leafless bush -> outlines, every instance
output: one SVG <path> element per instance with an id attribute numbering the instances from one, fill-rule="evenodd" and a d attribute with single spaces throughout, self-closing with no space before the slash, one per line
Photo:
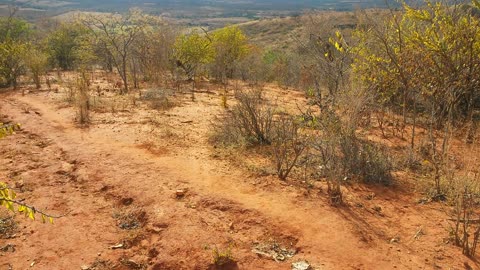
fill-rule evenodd
<path id="1" fill-rule="evenodd" d="M 425 171 L 423 167 L 422 168 L 421 156 L 410 148 L 407 149 L 407 150 L 400 155 L 396 157 L 396 167 L 398 167 L 402 169 L 409 169 L 413 171 L 419 172 L 423 172 Z"/>
<path id="2" fill-rule="evenodd" d="M 328 186 L 328 192 L 332 204 L 338 204 L 342 203 L 341 184 L 349 179 L 357 179 L 367 183 L 382 184 L 386 185 L 391 184 L 392 180 L 391 171 L 393 167 L 390 158 L 383 149 L 370 142 L 358 138 L 356 131 L 356 125 L 351 125 L 352 117 L 345 121 L 336 112 L 326 111 L 318 121 L 318 125 L 320 132 L 316 141 L 313 142 L 313 148 L 317 151 L 319 158 L 320 175 L 326 178 Z"/>
<path id="3" fill-rule="evenodd" d="M 360 165 L 357 167 L 359 175 L 364 182 L 377 184 L 390 185 L 392 182 L 392 177 L 391 172 L 393 168 L 391 159 L 387 152 L 383 148 L 376 145 L 370 142 L 360 141 L 360 150 L 361 148 L 359 163 Z"/>
<path id="4" fill-rule="evenodd" d="M 389 185 L 392 181 L 391 172 L 393 168 L 392 162 L 390 157 L 385 149 L 373 143 L 358 137 L 356 132 L 359 125 L 364 121 L 369 118 L 372 99 L 371 95 L 367 89 L 351 89 L 340 93 L 338 97 L 338 105 L 341 117 L 336 118 L 336 133 L 339 140 L 342 159 L 342 165 L 348 177 L 354 178 L 358 178 L 362 181 L 369 183 Z"/>
<path id="5" fill-rule="evenodd" d="M 425 141 L 422 142 L 419 148 L 419 153 L 424 161 L 423 163 L 433 179 L 433 183 L 430 194 L 432 199 L 435 201 L 443 201 L 447 199 L 447 192 L 449 188 L 449 184 L 445 180 L 451 172 L 449 161 L 449 154 L 451 131 L 450 133 L 451 126 L 447 124 L 442 136 L 438 137 L 432 124 L 431 124 L 428 131 L 428 136 Z"/>
<path id="6" fill-rule="evenodd" d="M 174 92 L 169 90 L 163 89 L 156 88 L 152 89 L 148 89 L 147 91 L 142 94 L 141 99 L 147 102 L 152 109 L 161 110 L 166 110 L 171 108 L 175 106 L 175 103 L 173 102 L 171 97 L 173 93 Z"/>
<path id="7" fill-rule="evenodd" d="M 291 171 L 297 163 L 297 161 L 307 146 L 306 139 L 300 134 L 300 125 L 292 116 L 286 115 L 282 115 L 274 122 L 273 129 L 273 150 L 275 163 L 278 177 L 283 180 L 286 180 Z"/>
<path id="8" fill-rule="evenodd" d="M 67 84 L 66 85 L 65 94 L 64 98 L 64 102 L 68 103 L 69 105 L 73 105 L 75 101 L 76 89 L 75 89 L 76 87 L 74 83 L 69 83 Z"/>
<path id="9" fill-rule="evenodd" d="M 478 210 L 478 206 L 480 202 L 480 187 L 478 183 L 478 176 L 473 179 L 465 178 L 460 178 L 454 179 L 453 193 L 451 197 L 452 209 L 450 212 L 451 230 L 451 235 L 456 245 L 462 248 L 462 253 L 474 258 L 480 237 L 480 213 Z"/>
<path id="10" fill-rule="evenodd" d="M 75 87 L 76 92 L 75 95 L 75 102 L 77 109 L 77 122 L 82 125 L 87 125 L 90 121 L 89 113 L 90 107 L 90 103 L 89 82 L 87 76 L 83 73 L 77 80 Z"/>
<path id="11" fill-rule="evenodd" d="M 235 94 L 237 102 L 232 108 L 228 115 L 221 120 L 222 124 L 216 127 L 216 133 L 213 138 L 216 141 L 222 142 L 224 144 L 233 144 L 244 143 L 252 145 L 259 144 L 271 144 L 272 140 L 272 128 L 274 111 L 274 107 L 265 103 L 260 90 L 237 90 Z"/>
<path id="12" fill-rule="evenodd" d="M 472 144 L 477 141 L 478 141 L 478 128 L 480 125 L 480 111 L 476 111 L 478 112 L 473 112 L 472 115 L 470 123 L 468 125 L 468 129 L 466 139 L 466 143 L 468 144 Z"/>
<path id="13" fill-rule="evenodd" d="M 281 54 L 275 62 L 273 68 L 273 75 L 280 87 L 287 89 L 290 87 L 297 87 L 300 80 L 301 60 L 299 57 L 294 54 L 287 55 Z"/>
<path id="14" fill-rule="evenodd" d="M 263 101 L 261 90 L 256 90 L 244 91 L 239 90 L 235 94 L 238 104 L 232 109 L 232 113 L 240 125 L 238 127 L 240 132 L 247 141 L 260 144 L 271 144 L 271 136 L 273 116 L 274 111 L 273 107 L 268 105 Z"/>
<path id="15" fill-rule="evenodd" d="M 332 154 L 337 155 L 333 159 L 335 167 L 341 171 L 344 177 L 348 178 L 357 179 L 366 183 L 381 184 L 387 185 L 391 184 L 392 179 L 391 175 L 392 165 L 391 160 L 383 149 L 370 142 L 358 138 L 355 133 L 350 131 L 340 129 L 336 134 L 336 139 L 330 137 L 328 143 L 333 144 L 336 149 Z"/>
<path id="16" fill-rule="evenodd" d="M 271 71 L 263 59 L 263 54 L 259 51 L 254 51 L 245 58 L 240 61 L 237 65 L 236 72 L 235 76 L 243 81 L 247 82 L 251 85 L 258 85 L 268 80 L 268 75 Z"/>
<path id="17" fill-rule="evenodd" d="M 238 123 L 236 123 L 236 119 L 231 115 L 231 112 L 228 112 L 226 116 L 217 118 L 214 124 L 214 132 L 210 138 L 211 143 L 219 143 L 225 146 L 238 145 L 244 143 L 244 138 L 238 132 Z"/>
<path id="18" fill-rule="evenodd" d="M 326 178 L 328 187 L 327 192 L 330 198 L 330 203 L 333 205 L 343 204 L 343 198 L 341 190 L 342 181 L 347 178 L 344 166 L 341 166 L 342 162 L 342 158 L 340 154 L 340 137 L 339 137 L 341 130 L 340 119 L 333 111 L 332 113 L 323 115 L 323 117 L 319 119 L 319 125 L 321 133 L 313 144 L 313 148 L 317 151 L 317 155 L 319 158 L 319 163 L 318 167 L 320 171 L 319 176 Z M 343 136 L 345 141 L 345 136 Z"/>
<path id="19" fill-rule="evenodd" d="M 315 149 L 319 152 L 320 161 L 319 170 L 321 171 L 320 175 L 326 178 L 328 187 L 327 191 L 332 205 L 338 205 L 343 203 L 343 198 L 341 190 L 342 180 L 343 182 L 344 177 L 343 177 L 339 167 L 336 166 L 338 157 L 336 154 L 336 148 L 335 143 L 331 143 L 328 139 L 322 138 L 314 144 Z"/>

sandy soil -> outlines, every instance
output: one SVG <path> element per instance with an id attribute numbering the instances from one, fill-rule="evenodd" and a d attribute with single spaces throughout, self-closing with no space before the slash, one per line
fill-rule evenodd
<path id="1" fill-rule="evenodd" d="M 198 92 L 196 102 L 189 101 L 189 95 L 177 95 L 177 106 L 166 111 L 149 110 L 144 104 L 129 105 L 122 110 L 92 113 L 92 124 L 87 128 L 80 128 L 74 123 L 75 111 L 63 102 L 63 94 L 44 91 L 28 93 L 24 96 L 11 92 L 0 94 L 0 117 L 4 120 L 22 123 L 22 130 L 0 142 L 0 178 L 19 191 L 19 195 L 29 203 L 52 214 L 67 214 L 50 225 L 16 216 L 17 228 L 8 239 L 0 239 L 0 249 L 10 243 L 16 250 L 0 251 L 0 269 L 117 269 L 212 269 L 212 250 L 216 247 L 221 250 L 230 249 L 238 265 L 230 269 L 291 269 L 291 262 L 306 260 L 316 269 L 465 269 L 466 264 L 478 270 L 476 263 L 461 255 L 461 250 L 446 242 L 448 226 L 443 205 L 435 203 L 418 204 L 419 195 L 408 184 L 391 187 L 369 187 L 354 185 L 345 190 L 347 205 L 339 208 L 330 207 L 321 188 L 306 189 L 294 179 L 283 182 L 270 175 L 259 176 L 232 162 L 207 141 L 212 131 L 212 122 L 223 113 L 219 95 L 214 86 L 209 86 L 211 90 Z M 294 257 L 278 262 L 252 252 L 257 245 L 274 244 L 296 251 Z M 283 101 L 302 100 L 301 96 L 269 87 L 270 91 L 284 96 Z M 180 189 L 186 194 L 179 199 L 175 192 Z M 409 175 L 398 174 L 397 178 L 408 179 Z"/>

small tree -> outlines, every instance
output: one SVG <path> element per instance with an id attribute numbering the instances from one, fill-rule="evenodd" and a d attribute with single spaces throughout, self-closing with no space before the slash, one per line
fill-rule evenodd
<path id="1" fill-rule="evenodd" d="M 1 17 L 0 20 L 0 86 L 12 86 L 16 90 L 18 83 L 18 78 L 26 72 L 25 63 L 25 57 L 29 47 L 29 45 L 27 41 L 30 33 L 30 28 L 27 22 L 14 17 L 16 9 L 7 17 Z"/>
<path id="2" fill-rule="evenodd" d="M 192 33 L 179 36 L 176 41 L 174 45 L 173 55 L 177 66 L 181 67 L 189 79 L 192 80 L 192 99 L 194 99 L 195 83 L 196 77 L 199 70 L 202 66 L 212 61 L 214 54 L 211 44 L 210 40 L 206 37 L 201 35 L 196 32 L 192 32 Z"/>
<path id="3" fill-rule="evenodd" d="M 31 48 L 28 52 L 26 58 L 26 64 L 34 82 L 37 89 L 41 89 L 41 76 L 46 73 L 47 68 L 48 58 L 46 54 L 36 48 Z"/>
<path id="4" fill-rule="evenodd" d="M 122 94 L 129 93 L 129 63 L 131 60 L 132 49 L 136 40 L 140 37 L 142 33 L 148 25 L 155 21 L 153 17 L 145 15 L 139 9 L 131 9 L 127 14 L 97 15 L 91 15 L 81 18 L 81 22 L 86 26 L 95 37 L 97 43 L 101 46 L 103 46 L 102 51 L 108 55 L 115 68 L 118 72 L 123 82 Z"/>
<path id="5" fill-rule="evenodd" d="M 15 89 L 17 89 L 18 83 L 18 78 L 26 72 L 26 66 L 25 59 L 28 49 L 28 44 L 22 41 L 8 40 L 0 44 L 0 81 L 2 85 L 7 86 L 11 86 Z"/>
<path id="6" fill-rule="evenodd" d="M 340 92 L 348 85 L 350 74 L 352 60 L 352 56 L 350 52 L 349 40 L 341 33 L 337 25 L 338 18 L 327 16 L 306 16 L 307 21 L 305 22 L 308 39 L 306 42 L 299 41 L 301 46 L 300 54 L 304 58 L 299 61 L 302 65 L 303 76 L 308 77 L 310 82 L 308 87 L 313 90 L 311 94 L 315 99 L 315 103 L 323 110 L 329 106 L 333 106 Z"/>
<path id="7" fill-rule="evenodd" d="M 131 63 L 133 76 L 134 80 L 138 80 L 138 76 L 143 76 L 143 80 L 152 82 L 158 84 L 164 82 L 162 75 L 171 69 L 171 59 L 173 52 L 173 47 L 177 34 L 177 28 L 174 26 L 162 24 L 146 28 L 136 40 L 132 49 L 132 59 Z M 135 71 L 132 67 L 136 67 Z"/>
<path id="8" fill-rule="evenodd" d="M 5 17 L 0 17 L 0 44 L 9 40 L 19 40 L 26 41 L 29 37 L 31 32 L 30 25 L 26 21 L 21 19 L 15 18 L 15 11 L 12 11 L 9 16 Z"/>
<path id="9" fill-rule="evenodd" d="M 76 23 L 63 23 L 55 30 L 48 35 L 45 41 L 50 60 L 50 64 L 55 67 L 56 66 L 64 70 L 73 70 L 78 59 L 78 54 L 77 52 L 80 48 L 82 39 L 87 33 L 86 29 L 83 25 Z"/>
<path id="10" fill-rule="evenodd" d="M 248 43 L 247 38 L 243 32 L 236 26 L 230 26 L 219 29 L 213 32 L 211 36 L 212 45 L 215 55 L 212 68 L 214 74 L 218 81 L 226 84 L 228 79 L 233 77 L 237 63 L 247 56 L 250 49 Z"/>

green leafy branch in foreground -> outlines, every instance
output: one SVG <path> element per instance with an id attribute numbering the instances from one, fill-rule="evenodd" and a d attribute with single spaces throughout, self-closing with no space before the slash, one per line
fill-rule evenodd
<path id="1" fill-rule="evenodd" d="M 60 218 L 45 213 L 42 211 L 35 209 L 35 207 L 26 204 L 21 201 L 23 200 L 17 200 L 15 191 L 7 186 L 8 185 L 0 181 L 0 206 L 5 206 L 9 210 L 13 212 L 17 212 L 22 213 L 27 217 L 32 218 L 30 219 L 35 220 L 36 214 L 40 214 L 41 218 L 44 223 L 48 221 L 53 224 L 53 218 Z M 5 137 L 9 135 L 15 134 L 16 130 L 20 129 L 20 124 L 6 124 L 0 123 L 0 139 Z"/>

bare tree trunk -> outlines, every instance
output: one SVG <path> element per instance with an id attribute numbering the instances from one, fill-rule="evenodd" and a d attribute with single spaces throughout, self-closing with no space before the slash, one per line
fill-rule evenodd
<path id="1" fill-rule="evenodd" d="M 136 63 L 135 65 L 135 61 L 136 60 L 132 59 L 132 68 L 134 84 L 134 88 L 137 89 L 139 88 L 138 83 L 137 72 Z"/>
<path id="2" fill-rule="evenodd" d="M 402 106 L 403 104 L 402 113 L 403 121 L 401 131 L 401 136 L 402 140 L 404 137 L 404 133 L 407 122 L 407 90 L 405 87 L 404 91 L 403 96 Z"/>
<path id="3" fill-rule="evenodd" d="M 128 83 L 127 72 L 127 62 L 126 64 L 127 58 L 125 54 L 123 57 L 122 55 L 122 71 L 120 72 L 124 85 L 124 92 L 121 94 L 127 94 L 129 91 Z"/>
<path id="4" fill-rule="evenodd" d="M 417 99 L 415 95 L 414 94 L 413 113 L 413 124 L 412 128 L 411 143 L 411 148 L 412 152 L 413 152 L 415 145 L 415 139 L 416 123 L 416 119 L 417 115 L 416 108 Z"/>
<path id="5" fill-rule="evenodd" d="M 196 80 L 196 70 L 193 70 L 191 75 L 192 83 L 192 88 L 191 95 L 192 101 L 195 101 L 195 96 Z"/>
<path id="6" fill-rule="evenodd" d="M 18 89 L 17 78 L 13 78 L 12 83 L 13 89 L 16 90 Z"/>
<path id="7" fill-rule="evenodd" d="M 194 74 L 192 82 L 192 93 L 191 91 L 192 97 L 192 101 L 195 101 L 195 95 L 196 81 L 196 77 Z"/>
<path id="8" fill-rule="evenodd" d="M 34 72 L 33 77 L 36 87 L 37 90 L 41 88 L 41 81 L 40 76 L 39 74 L 35 74 Z"/>
<path id="9" fill-rule="evenodd" d="M 468 144 L 472 144 L 474 140 L 476 132 L 476 123 L 473 116 L 474 112 L 474 108 L 473 103 L 474 103 L 473 98 L 473 94 L 470 94 L 470 96 L 468 100 L 467 113 L 467 120 L 466 122 L 470 124 L 469 128 L 467 132 L 466 139 L 466 143 Z"/>

